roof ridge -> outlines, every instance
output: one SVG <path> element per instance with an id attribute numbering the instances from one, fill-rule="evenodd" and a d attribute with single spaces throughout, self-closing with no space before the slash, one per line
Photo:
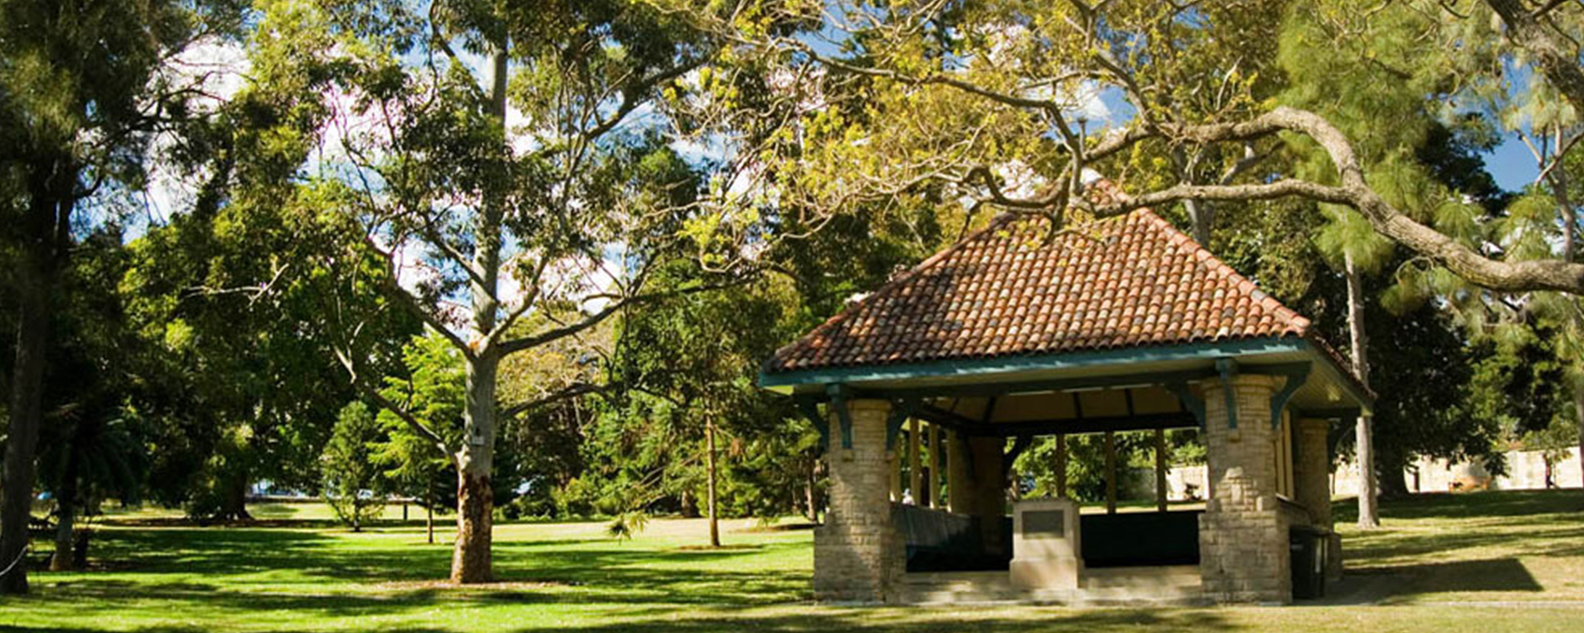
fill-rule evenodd
<path id="1" fill-rule="evenodd" d="M 806 340 L 836 325 L 859 312 L 860 308 L 935 266 L 964 247 L 988 234 L 991 230 L 1009 223 L 1019 215 L 1007 211 L 996 215 L 983 227 L 969 232 L 947 247 L 922 260 L 901 274 L 894 277 L 856 301 L 851 302 L 803 336 L 780 347 L 762 364 L 761 369 L 768 369 L 775 363 L 783 359 L 783 354 Z"/>

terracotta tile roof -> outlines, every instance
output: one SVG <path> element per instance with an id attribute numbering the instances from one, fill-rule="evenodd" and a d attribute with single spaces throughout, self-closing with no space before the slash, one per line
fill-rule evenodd
<path id="1" fill-rule="evenodd" d="M 763 367 L 768 372 L 1088 351 L 1268 337 L 1307 336 L 1311 322 L 1278 302 L 1151 211 L 1142 208 L 1129 214 L 1078 226 L 1046 242 L 1047 221 L 1039 217 L 1002 215 L 986 227 L 925 261 L 780 350 Z"/>

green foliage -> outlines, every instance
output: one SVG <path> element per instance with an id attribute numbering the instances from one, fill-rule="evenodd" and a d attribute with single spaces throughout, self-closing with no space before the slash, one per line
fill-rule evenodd
<path id="1" fill-rule="evenodd" d="M 643 531 L 648 522 L 648 515 L 641 511 L 623 512 L 616 516 L 607 524 L 606 531 L 609 536 L 618 541 L 629 541 L 635 536 Z"/>
<path id="2" fill-rule="evenodd" d="M 367 406 L 361 402 L 352 402 L 342 409 L 320 459 L 320 472 L 323 479 L 323 495 L 341 521 L 358 531 L 372 518 L 379 516 L 384 506 L 381 472 L 374 462 L 374 447 L 382 437 L 383 430 Z"/>
<path id="3" fill-rule="evenodd" d="M 428 428 L 441 433 L 450 443 L 460 439 L 464 386 L 463 368 L 458 353 L 437 334 L 413 337 L 402 352 L 405 376 L 388 376 L 382 393 L 385 397 L 401 403 Z M 384 440 L 371 445 L 371 460 L 384 469 L 382 475 L 398 493 L 437 507 L 445 507 L 454 501 L 454 482 L 456 477 L 453 459 L 432 442 L 423 437 L 391 411 L 382 409 L 377 416 Z"/>
<path id="4" fill-rule="evenodd" d="M 1103 502 L 1106 498 L 1106 459 L 1103 434 L 1070 435 L 1066 438 L 1067 458 L 1067 496 L 1082 502 Z M 1155 442 L 1153 432 L 1124 432 L 1115 435 L 1118 498 L 1123 500 L 1152 498 Z M 1057 457 L 1055 437 L 1039 438 L 1018 458 L 1013 467 L 1020 490 L 1024 495 L 1034 497 L 1055 496 L 1057 492 Z M 1203 446 L 1196 430 L 1173 430 L 1167 432 L 1167 467 L 1203 463 Z"/>

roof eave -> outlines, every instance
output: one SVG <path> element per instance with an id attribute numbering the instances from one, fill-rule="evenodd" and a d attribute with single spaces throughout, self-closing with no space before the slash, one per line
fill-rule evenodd
<path id="1" fill-rule="evenodd" d="M 940 360 L 923 362 L 759 372 L 758 384 L 762 388 L 788 394 L 800 386 L 924 378 L 989 376 L 1024 371 L 1053 370 L 1180 360 L 1212 360 L 1220 358 L 1302 351 L 1308 343 L 1297 336 L 1251 338 L 1052 354 Z"/>
<path id="2" fill-rule="evenodd" d="M 1374 397 L 1338 364 L 1336 359 L 1304 336 L 1280 336 L 1053 354 L 941 360 L 924 362 L 759 372 L 758 386 L 772 392 L 790 394 L 809 387 L 818 387 L 821 392 L 826 385 L 922 379 L 994 377 L 1027 372 L 1122 366 L 1189 360 L 1212 360 L 1287 353 L 1303 353 L 1311 358 L 1327 381 L 1338 386 L 1361 411 L 1368 412 L 1373 404 Z"/>

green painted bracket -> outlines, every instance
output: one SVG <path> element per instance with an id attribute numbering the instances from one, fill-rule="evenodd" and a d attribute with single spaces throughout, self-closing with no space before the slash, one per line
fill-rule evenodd
<path id="1" fill-rule="evenodd" d="M 1272 394 L 1270 402 L 1271 418 L 1271 426 L 1274 430 L 1280 426 L 1281 413 L 1297 390 L 1304 385 L 1311 370 L 1311 363 L 1303 363 L 1284 370 L 1276 375 L 1285 375 L 1287 379 L 1283 387 Z"/>
<path id="2" fill-rule="evenodd" d="M 840 427 L 842 449 L 852 449 L 852 424 L 851 413 L 847 406 L 847 401 L 850 391 L 846 386 L 839 383 L 834 383 L 826 386 L 827 394 L 830 398 L 830 406 L 836 410 Z"/>
<path id="3" fill-rule="evenodd" d="M 1235 388 L 1231 379 L 1238 374 L 1238 366 L 1235 360 L 1231 358 L 1220 358 L 1215 361 L 1215 367 L 1221 380 L 1224 391 L 1225 405 L 1227 412 L 1229 429 L 1236 429 L 1238 425 L 1238 419 L 1235 395 Z"/>
<path id="4" fill-rule="evenodd" d="M 887 419 L 886 426 L 886 449 L 890 450 L 894 445 L 903 425 L 918 409 L 922 401 L 918 398 L 903 398 L 892 401 L 892 409 Z"/>
<path id="5" fill-rule="evenodd" d="M 820 414 L 818 407 L 818 397 L 813 395 L 796 395 L 794 399 L 795 406 L 814 427 L 820 436 L 819 447 L 822 453 L 829 449 L 830 431 L 828 418 Z"/>
<path id="6" fill-rule="evenodd" d="M 1184 409 L 1191 413 L 1197 421 L 1201 430 L 1205 429 L 1205 404 L 1203 400 L 1192 392 L 1186 382 L 1173 382 L 1164 384 L 1166 389 L 1174 394 L 1180 401 Z"/>

